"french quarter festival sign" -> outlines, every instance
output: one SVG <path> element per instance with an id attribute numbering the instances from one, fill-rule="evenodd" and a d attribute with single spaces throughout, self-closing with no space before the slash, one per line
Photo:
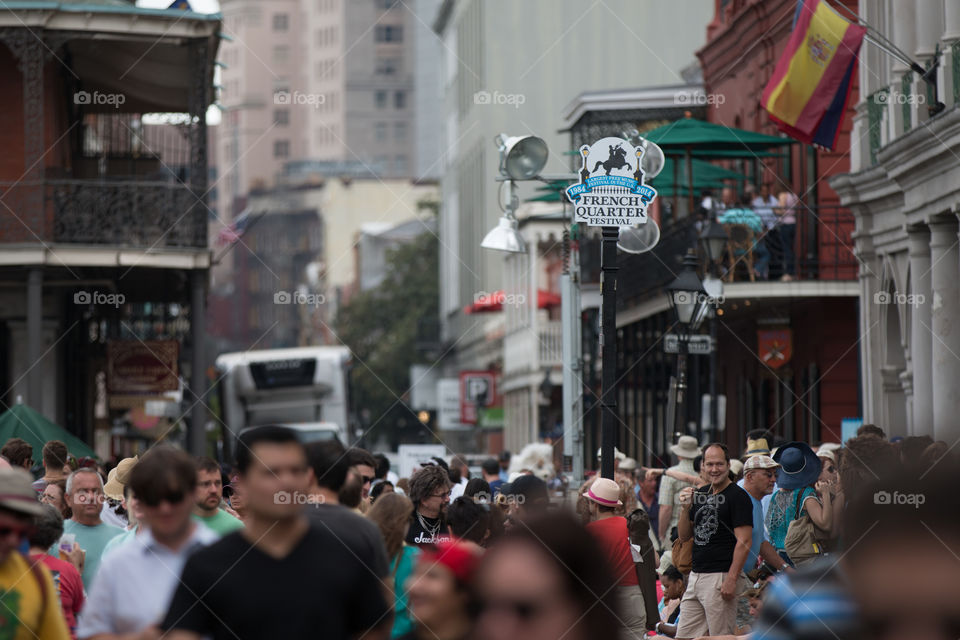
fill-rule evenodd
<path id="1" fill-rule="evenodd" d="M 567 188 L 566 193 L 574 208 L 575 221 L 590 226 L 629 226 L 647 223 L 647 209 L 657 196 L 657 190 L 643 183 L 644 175 L 641 169 L 641 161 L 644 149 L 632 146 L 626 139 L 607 137 L 580 148 L 582 163 L 580 182 Z"/>

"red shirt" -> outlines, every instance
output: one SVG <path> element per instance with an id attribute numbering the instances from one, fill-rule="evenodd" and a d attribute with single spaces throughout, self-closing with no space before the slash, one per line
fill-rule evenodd
<path id="1" fill-rule="evenodd" d="M 84 593 L 82 579 L 77 569 L 71 563 L 47 554 L 32 554 L 29 559 L 34 562 L 39 559 L 50 571 L 59 594 L 63 613 L 72 638 L 76 638 L 77 616 L 82 608 L 84 601 Z"/>
<path id="2" fill-rule="evenodd" d="M 638 581 L 628 538 L 627 520 L 623 517 L 614 516 L 592 522 L 587 525 L 587 529 L 597 539 L 607 556 L 609 565 L 618 579 L 618 586 L 638 586 Z"/>

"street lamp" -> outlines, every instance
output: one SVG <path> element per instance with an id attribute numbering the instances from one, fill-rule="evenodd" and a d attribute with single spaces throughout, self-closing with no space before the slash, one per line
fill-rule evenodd
<path id="1" fill-rule="evenodd" d="M 709 221 L 699 237 L 700 243 L 708 259 L 708 270 L 712 272 L 714 267 L 722 258 L 729 238 L 722 224 L 716 221 Z"/>
<path id="2" fill-rule="evenodd" d="M 683 260 L 684 268 L 674 280 L 665 287 L 674 320 L 677 326 L 678 344 L 677 377 L 675 415 L 680 424 L 676 426 L 676 430 L 682 433 L 686 433 L 684 413 L 684 394 L 686 387 L 686 362 L 689 334 L 697 329 L 703 316 L 702 311 L 707 299 L 703 284 L 697 274 L 697 263 L 696 252 L 690 249 Z"/>
<path id="3" fill-rule="evenodd" d="M 709 282 L 704 285 L 712 299 L 709 311 L 709 329 L 711 340 L 711 349 L 709 357 L 709 364 L 710 428 L 714 434 L 719 430 L 718 411 L 717 372 L 718 365 L 716 344 L 717 332 L 717 311 L 722 297 L 723 287 L 719 266 L 720 261 L 727 246 L 728 236 L 722 224 L 712 219 L 701 234 L 699 240 L 708 259 L 708 274 L 715 276 Z"/>
<path id="4" fill-rule="evenodd" d="M 518 229 L 518 223 L 515 213 L 519 205 L 519 200 L 515 192 L 514 180 L 529 180 L 535 178 L 545 166 L 548 155 L 548 147 L 541 138 L 534 136 L 511 136 L 502 133 L 495 138 L 500 154 L 499 172 L 506 179 L 501 188 L 499 204 L 504 214 L 499 220 L 497 226 L 487 233 L 480 245 L 484 248 L 512 253 L 527 253 L 526 245 Z M 506 188 L 505 195 L 502 187 Z"/>
<path id="5" fill-rule="evenodd" d="M 674 315 L 674 319 L 680 331 L 685 334 L 698 328 L 698 323 L 694 321 L 701 318 L 701 309 L 706 301 L 706 292 L 696 270 L 698 265 L 695 251 L 691 249 L 687 253 L 683 262 L 684 267 L 680 274 L 669 284 L 665 288 L 669 296 L 669 302 Z"/>

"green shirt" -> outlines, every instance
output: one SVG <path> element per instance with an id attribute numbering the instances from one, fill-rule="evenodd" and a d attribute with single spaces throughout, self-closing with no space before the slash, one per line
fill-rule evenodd
<path id="1" fill-rule="evenodd" d="M 115 537 L 124 533 L 123 529 L 102 522 L 94 526 L 89 526 L 77 523 L 74 519 L 64 521 L 64 534 L 75 534 L 76 542 L 85 552 L 84 569 L 82 573 L 82 579 L 85 590 L 89 591 L 98 569 L 105 548 L 108 542 Z M 59 558 L 55 549 L 52 554 Z"/>
<path id="2" fill-rule="evenodd" d="M 222 509 L 218 509 L 215 515 L 207 517 L 200 516 L 195 513 L 193 515 L 194 520 L 203 524 L 216 533 L 221 537 L 231 532 L 244 527 L 243 522 Z"/>
<path id="3" fill-rule="evenodd" d="M 123 533 L 110 540 L 105 547 L 101 557 L 105 557 L 115 549 L 135 537 L 139 527 L 135 527 L 132 529 L 128 529 Z"/>
<path id="4" fill-rule="evenodd" d="M 420 553 L 420 548 L 405 544 L 391 563 L 394 570 L 395 616 L 390 638 L 397 638 L 413 630 L 413 623 L 408 606 L 408 596 L 405 583 L 413 572 Z"/>

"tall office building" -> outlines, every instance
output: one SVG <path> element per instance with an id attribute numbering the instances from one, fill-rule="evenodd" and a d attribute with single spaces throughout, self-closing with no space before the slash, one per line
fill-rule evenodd
<path id="1" fill-rule="evenodd" d="M 440 44 L 426 26 L 435 10 L 436 0 L 408 4 L 391 0 L 274 0 L 267 4 L 253 0 L 221 0 L 225 34 L 231 39 L 224 43 L 220 60 L 225 66 L 221 76 L 223 116 L 216 160 L 223 180 L 219 216 L 226 221 L 243 207 L 250 191 L 274 186 L 285 162 L 303 160 L 362 162 L 381 178 L 415 177 L 414 109 L 415 66 L 414 41 L 419 36 L 424 52 Z M 438 82 L 437 72 L 426 77 Z M 424 91 L 436 95 L 437 87 Z M 435 156 L 436 149 L 424 153 Z"/>

